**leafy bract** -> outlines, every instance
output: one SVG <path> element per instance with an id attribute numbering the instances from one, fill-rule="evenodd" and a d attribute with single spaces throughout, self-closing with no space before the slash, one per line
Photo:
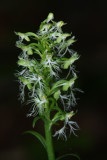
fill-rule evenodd
<path id="1" fill-rule="evenodd" d="M 33 131 L 26 131 L 22 134 L 31 134 L 37 138 L 41 143 L 44 147 L 46 150 L 46 142 L 43 136 L 37 132 Z"/>
<path id="2" fill-rule="evenodd" d="M 33 129 L 35 127 L 35 123 L 42 117 L 38 116 L 40 117 L 35 117 L 33 120 L 32 127 L 33 125 Z"/>

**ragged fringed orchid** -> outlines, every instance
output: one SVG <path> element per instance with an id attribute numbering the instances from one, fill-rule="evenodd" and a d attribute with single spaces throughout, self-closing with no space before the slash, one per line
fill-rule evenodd
<path id="1" fill-rule="evenodd" d="M 28 112 L 27 116 L 34 116 L 33 125 L 33 129 L 35 126 L 35 124 L 39 118 L 44 122 L 45 134 L 45 138 L 41 134 L 34 131 L 26 131 L 26 133 L 30 133 L 37 137 L 41 142 L 45 148 L 47 152 L 49 160 L 55 160 L 55 156 L 52 141 L 52 135 L 53 137 L 57 136 L 58 138 L 67 139 L 67 133 L 66 131 L 69 127 L 69 133 L 72 133 L 76 135 L 75 131 L 79 129 L 78 124 L 72 120 L 72 118 L 76 113 L 72 110 L 76 103 L 75 93 L 76 89 L 74 88 L 74 84 L 77 77 L 75 70 L 74 62 L 79 59 L 79 55 L 74 51 L 70 48 L 75 41 L 75 37 L 68 33 L 63 33 L 62 28 L 65 24 L 63 21 L 55 22 L 53 13 L 49 13 L 48 17 L 41 23 L 38 31 L 36 34 L 31 32 L 24 33 L 14 32 L 19 36 L 19 40 L 16 42 L 16 46 L 22 50 L 21 54 L 19 55 L 17 64 L 20 66 L 20 70 L 16 74 L 18 78 L 20 85 L 19 90 L 20 88 L 20 98 L 21 102 L 25 102 L 25 95 L 27 95 L 28 99 L 26 103 L 30 103 L 31 105 L 30 111 Z M 59 124 L 58 129 L 53 129 L 52 127 Z M 57 160 L 61 159 L 67 155 L 57 158 Z M 63 127 L 60 127 L 60 121 L 62 125 L 63 123 Z M 73 154 L 73 156 L 79 158 L 78 156 Z M 25 89 L 27 93 L 25 93 Z"/>

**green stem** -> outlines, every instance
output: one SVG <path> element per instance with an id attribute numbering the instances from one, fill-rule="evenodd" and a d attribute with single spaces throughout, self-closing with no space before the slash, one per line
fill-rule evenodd
<path id="1" fill-rule="evenodd" d="M 44 126 L 45 124 L 45 132 L 46 144 L 47 148 L 48 160 L 55 160 L 55 156 L 53 146 L 52 140 L 52 136 L 51 129 L 48 127 L 50 127 L 49 124 L 50 124 L 49 121 L 46 120 Z M 50 118 L 49 112 L 48 114 L 48 118 Z"/>

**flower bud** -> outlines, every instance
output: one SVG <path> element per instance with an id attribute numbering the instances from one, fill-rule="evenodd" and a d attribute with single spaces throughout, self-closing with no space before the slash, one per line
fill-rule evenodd
<path id="1" fill-rule="evenodd" d="M 57 24 L 57 27 L 60 28 L 65 24 L 63 21 L 59 21 Z"/>
<path id="2" fill-rule="evenodd" d="M 17 65 L 26 66 L 27 66 L 27 61 L 23 59 L 19 59 L 17 63 L 19 64 Z"/>
<path id="3" fill-rule="evenodd" d="M 67 82 L 62 88 L 63 91 L 67 91 L 69 87 L 69 83 Z"/>
<path id="4" fill-rule="evenodd" d="M 59 99 L 60 95 L 60 90 L 59 90 L 54 93 L 54 97 L 57 101 Z"/>
<path id="5" fill-rule="evenodd" d="M 28 48 L 27 54 L 29 55 L 33 55 L 33 52 L 31 48 L 29 50 Z"/>
<path id="6" fill-rule="evenodd" d="M 54 18 L 54 14 L 53 13 L 49 13 L 48 17 L 47 18 L 47 22 L 48 22 Z"/>

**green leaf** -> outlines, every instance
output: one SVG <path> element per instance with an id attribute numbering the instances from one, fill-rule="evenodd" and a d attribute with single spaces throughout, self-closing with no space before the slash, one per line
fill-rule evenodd
<path id="1" fill-rule="evenodd" d="M 33 135 L 41 142 L 45 149 L 46 149 L 46 142 L 43 136 L 37 132 L 33 131 L 26 131 L 22 134 L 32 134 Z"/>
<path id="2" fill-rule="evenodd" d="M 33 129 L 35 127 L 35 123 L 38 122 L 36 121 L 40 119 L 40 117 L 35 117 L 33 120 L 32 127 L 33 125 Z"/>
<path id="3" fill-rule="evenodd" d="M 66 157 L 71 156 L 77 158 L 79 160 L 80 160 L 80 157 L 78 155 L 74 154 L 66 154 L 64 155 L 63 155 L 57 158 L 56 160 L 60 160 Z"/>

